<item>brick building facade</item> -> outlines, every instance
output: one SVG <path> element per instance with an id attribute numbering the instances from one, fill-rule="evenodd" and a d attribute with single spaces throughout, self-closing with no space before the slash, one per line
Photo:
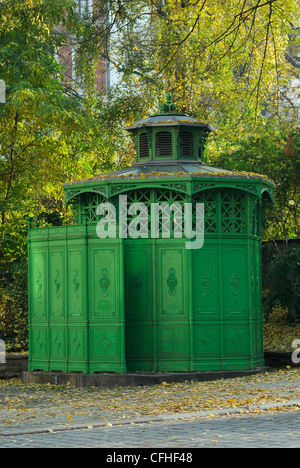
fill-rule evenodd
<path id="1" fill-rule="evenodd" d="M 63 68 L 63 74 L 65 78 L 65 84 L 68 90 L 68 91 L 81 95 L 83 91 L 81 84 L 81 79 L 76 72 L 75 59 L 77 42 L 70 36 L 69 39 L 59 51 L 56 58 L 58 62 Z M 96 82 L 98 90 L 106 92 L 109 87 L 109 69 L 105 60 L 101 57 L 99 57 L 99 62 L 96 68 Z M 76 0 L 77 6 L 77 11 L 81 19 L 86 13 L 90 14 L 93 12 L 94 4 L 94 0 Z"/>

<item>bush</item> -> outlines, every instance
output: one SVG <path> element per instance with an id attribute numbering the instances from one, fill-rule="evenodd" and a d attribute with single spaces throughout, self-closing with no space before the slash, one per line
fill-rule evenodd
<path id="1" fill-rule="evenodd" d="M 0 286 L 0 339 L 4 340 L 7 352 L 23 352 L 28 350 L 28 305 L 27 282 L 27 265 L 17 265 L 11 276 L 10 281 L 2 280 Z"/>
<path id="2" fill-rule="evenodd" d="M 299 339 L 300 333 L 300 324 L 292 324 L 288 323 L 289 311 L 281 306 L 274 306 L 271 314 L 268 323 L 264 323 L 264 350 L 272 352 L 281 352 L 290 353 L 295 349 L 291 346 L 296 339 Z"/>
<path id="3" fill-rule="evenodd" d="M 272 261 L 267 276 L 267 281 L 269 285 L 269 289 L 266 295 L 265 308 L 267 322 L 274 306 L 279 305 L 288 309 L 288 322 L 295 322 L 296 318 L 300 313 L 299 309 L 300 299 L 300 251 L 293 249 L 285 249 L 278 254 Z"/>

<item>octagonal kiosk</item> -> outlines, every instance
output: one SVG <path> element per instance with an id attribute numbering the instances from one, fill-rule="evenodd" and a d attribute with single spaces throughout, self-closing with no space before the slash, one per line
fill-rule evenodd
<path id="1" fill-rule="evenodd" d="M 264 206 L 273 197 L 274 185 L 264 177 L 254 174 L 230 172 L 207 166 L 202 160 L 205 143 L 213 128 L 177 111 L 169 97 L 159 114 L 139 121 L 127 129 L 135 139 L 137 159 L 132 167 L 92 179 L 73 182 L 65 184 L 66 203 L 73 205 L 78 220 L 73 225 L 40 229 L 32 227 L 29 219 L 29 281 L 30 343 L 29 370 L 93 373 L 99 372 L 158 371 L 175 371 L 179 372 L 254 369 L 264 366 L 261 273 L 261 231 Z"/>

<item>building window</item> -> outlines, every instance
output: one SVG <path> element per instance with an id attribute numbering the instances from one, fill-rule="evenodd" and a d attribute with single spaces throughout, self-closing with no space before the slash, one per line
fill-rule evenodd
<path id="1" fill-rule="evenodd" d="M 193 134 L 190 132 L 182 132 L 180 135 L 180 157 L 189 158 L 193 158 L 194 156 L 194 144 L 193 139 L 194 141 Z"/>
<path id="2" fill-rule="evenodd" d="M 168 157 L 172 156 L 172 135 L 170 132 L 164 131 L 156 134 L 156 153 L 155 153 L 157 157 Z"/>
<path id="3" fill-rule="evenodd" d="M 77 6 L 77 10 L 80 17 L 82 19 L 84 16 L 93 12 L 93 0 L 76 0 Z"/>

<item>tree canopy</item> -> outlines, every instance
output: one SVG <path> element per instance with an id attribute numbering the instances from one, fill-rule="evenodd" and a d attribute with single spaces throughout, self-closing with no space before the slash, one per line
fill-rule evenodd
<path id="1" fill-rule="evenodd" d="M 96 0 L 97 8 L 92 19 L 81 26 L 82 40 L 79 44 L 78 53 L 85 57 L 87 44 L 91 54 L 93 49 L 102 54 L 120 74 L 122 90 L 125 85 L 139 92 L 143 98 L 155 103 L 152 97 L 162 98 L 166 91 L 171 91 L 181 109 L 203 118 L 214 120 L 224 135 L 231 133 L 233 125 L 236 132 L 243 132 L 244 127 L 260 117 L 261 110 L 267 106 L 271 115 L 279 115 L 282 108 L 291 105 L 288 93 L 288 85 L 295 74 L 295 59 L 291 46 L 297 46 L 299 7 L 298 1 L 274 0 L 155 0 L 112 0 L 108 1 Z M 108 13 L 109 23 L 100 20 Z"/>
<path id="2" fill-rule="evenodd" d="M 134 156 L 133 147 L 122 128 L 157 109 L 169 90 L 180 109 L 215 126 L 218 135 L 210 139 L 206 156 L 208 162 L 223 167 L 264 173 L 277 181 L 280 196 L 276 200 L 276 220 L 280 219 L 281 209 L 286 215 L 286 222 L 278 223 L 271 219 L 270 236 L 299 236 L 299 134 L 298 111 L 295 105 L 299 74 L 298 44 L 299 38 L 299 5 L 297 0 L 118 0 L 95 0 L 95 11 L 79 17 L 74 0 L 3 0 L 0 4 L 0 77 L 7 85 L 7 103 L 0 106 L 0 260 L 11 260 L 26 255 L 26 214 L 31 213 L 45 222 L 60 223 L 63 217 L 63 184 L 70 180 L 85 178 L 128 164 Z M 82 80 L 83 94 L 74 93 L 65 79 L 64 70 L 57 60 L 58 53 L 66 43 L 71 43 L 76 52 L 75 67 Z M 120 81 L 106 94 L 96 86 L 96 68 L 100 60 L 116 72 Z"/>
<path id="3" fill-rule="evenodd" d="M 113 132 L 101 117 L 101 96 L 97 96 L 97 107 L 95 97 L 90 87 L 80 99 L 68 93 L 62 69 L 56 58 L 58 51 L 70 38 L 71 33 L 76 33 L 78 18 L 74 3 L 67 0 L 9 0 L 0 3 L 0 78 L 5 81 L 7 94 L 6 105 L 0 105 L 0 259 L 11 260 L 26 255 L 26 222 L 23 218 L 28 214 L 47 219 L 46 213 L 58 223 L 63 215 L 63 184 L 68 180 L 92 176 L 96 171 L 112 169 L 119 154 L 120 142 L 116 143 L 114 136 L 117 126 Z"/>
<path id="4" fill-rule="evenodd" d="M 118 73 L 120 85 L 115 87 L 115 94 L 110 102 L 112 110 L 116 102 L 120 113 L 120 103 L 134 97 L 137 118 L 157 109 L 159 100 L 163 100 L 166 91 L 170 91 L 180 109 L 217 127 L 217 136 L 210 139 L 206 156 L 207 162 L 228 169 L 249 170 L 267 175 L 277 183 L 275 211 L 268 216 L 268 224 L 265 234 L 266 238 L 300 236 L 299 223 L 299 190 L 298 183 L 300 175 L 299 130 L 299 97 L 300 93 L 299 64 L 299 4 L 297 0 L 182 0 L 111 0 L 107 2 L 97 0 L 97 8 L 94 14 L 81 25 L 81 33 L 84 40 L 79 44 L 78 53 L 83 60 L 87 43 L 91 54 L 95 50 L 102 55 Z M 100 21 L 107 14 L 109 22 Z"/>

